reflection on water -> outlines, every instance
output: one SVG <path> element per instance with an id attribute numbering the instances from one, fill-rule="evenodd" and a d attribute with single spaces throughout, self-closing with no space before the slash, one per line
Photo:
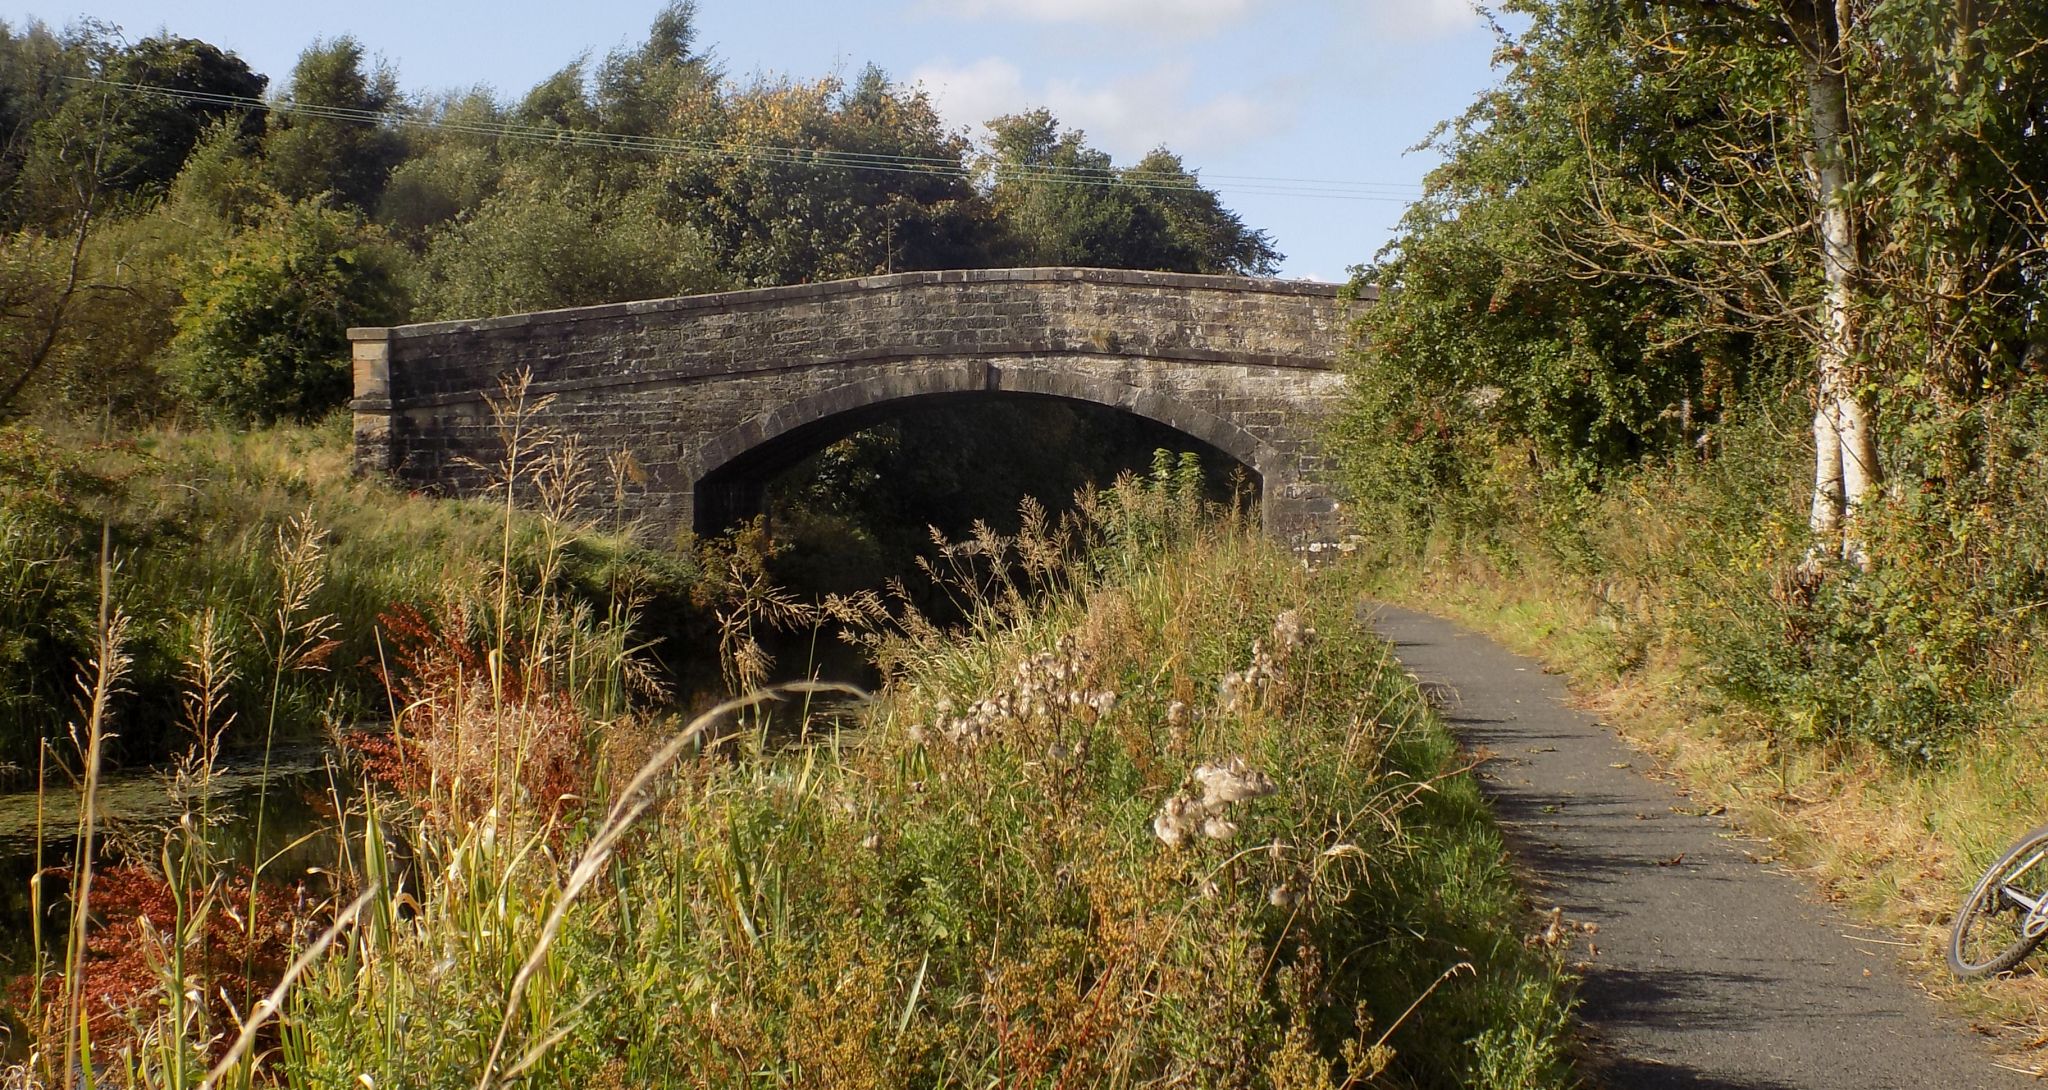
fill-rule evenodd
<path id="1" fill-rule="evenodd" d="M 261 754 L 232 756 L 214 771 L 207 808 L 214 816 L 210 838 L 216 858 L 250 861 L 264 859 L 264 874 L 287 882 L 306 874 L 309 867 L 333 867 L 336 791 L 345 801 L 349 790 L 326 747 L 306 747 L 272 753 L 268 791 L 264 791 Z M 32 882 L 39 862 L 45 871 L 68 868 L 74 856 L 81 791 L 61 782 L 42 790 L 0 794 L 0 973 L 25 968 L 31 952 Z M 162 770 L 115 775 L 102 782 L 97 799 L 101 819 L 95 856 L 99 865 L 141 860 L 160 870 L 166 835 L 185 813 L 201 811 L 203 800 L 182 789 Z M 61 931 L 68 885 L 64 877 L 44 877 L 45 939 Z M 259 796 L 262 804 L 262 844 L 255 843 Z"/>

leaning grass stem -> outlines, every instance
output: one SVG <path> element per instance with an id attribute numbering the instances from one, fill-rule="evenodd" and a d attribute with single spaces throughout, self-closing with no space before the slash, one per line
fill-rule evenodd
<path id="1" fill-rule="evenodd" d="M 543 925 L 539 937 L 513 978 L 495 1040 L 478 1079 L 478 1090 L 488 1090 L 495 1081 L 500 1085 L 514 1076 L 512 1070 L 499 1077 L 497 1069 L 512 1024 L 530 982 L 558 936 L 571 906 L 607 866 L 619 840 L 656 801 L 650 789 L 658 777 L 694 742 L 729 715 L 796 694 L 813 695 L 830 691 L 866 700 L 868 694 L 852 686 L 837 683 L 803 682 L 763 689 L 721 703 L 698 716 L 647 759 L 626 786 L 572 869 Z M 524 1071 L 537 1059 L 537 1049 L 517 1063 L 515 1070 Z"/>
<path id="2" fill-rule="evenodd" d="M 38 746 L 38 764 L 36 799 L 34 870 L 30 879 L 30 894 L 32 958 L 31 964 L 39 977 L 45 967 L 45 943 L 43 931 L 43 879 L 45 875 L 46 808 L 48 740 L 41 740 Z M 29 1024 L 39 1026 L 43 1025 L 43 988 L 37 987 L 31 990 L 29 1003 L 30 1015 Z"/>
<path id="3" fill-rule="evenodd" d="M 245 924 L 246 941 L 244 979 L 252 976 L 256 934 L 259 923 L 259 886 L 265 863 L 262 853 L 275 742 L 285 678 L 296 671 L 324 668 L 324 659 L 334 646 L 330 637 L 335 625 L 331 617 L 311 615 L 313 599 L 323 585 L 321 536 L 309 510 L 277 530 L 278 596 L 273 616 L 276 643 L 272 649 L 270 685 L 251 851 L 252 856 Z"/>
<path id="4" fill-rule="evenodd" d="M 253 1045 L 258 1031 L 281 1009 L 284 998 L 298 977 L 324 953 L 361 912 L 381 891 L 372 885 L 340 912 L 320 937 L 297 957 L 267 995 L 253 1005 L 236 1038 L 228 1050 L 200 1084 L 200 1090 L 210 1090 L 239 1063 Z"/>

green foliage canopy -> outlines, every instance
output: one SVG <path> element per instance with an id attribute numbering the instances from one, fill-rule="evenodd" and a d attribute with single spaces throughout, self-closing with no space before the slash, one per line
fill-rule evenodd
<path id="1" fill-rule="evenodd" d="M 28 234 L 0 242 L 0 349 L 25 362 L 0 364 L 0 410 L 78 409 L 80 392 L 119 388 L 119 413 L 144 416 L 190 397 L 203 412 L 241 423 L 307 417 L 344 396 L 339 331 L 351 322 L 464 317 L 911 270 L 1057 263 L 1199 272 L 1270 273 L 1279 259 L 1265 233 L 1249 228 L 1165 148 L 1125 171 L 1046 114 L 997 121 L 994 153 L 982 158 L 964 132 L 948 130 L 925 93 L 870 66 L 851 79 L 729 81 L 699 41 L 694 4 L 679 0 L 660 9 L 643 41 L 570 63 L 514 101 L 480 89 L 409 97 L 353 37 L 313 43 L 268 112 L 230 104 L 260 96 L 267 80 L 213 45 L 166 35 L 125 46 L 112 29 L 88 23 L 64 32 L 0 27 L 0 227 L 26 226 Z M 65 78 L 95 75 L 170 92 L 153 95 Z"/>
<path id="2" fill-rule="evenodd" d="M 1186 170 L 1178 157 L 1160 148 L 1128 170 L 1118 171 L 1109 155 L 1087 145 L 1084 132 L 1063 129 L 1050 111 L 1040 109 L 989 121 L 991 140 L 978 166 L 991 204 L 1002 228 L 997 248 L 1003 265 L 1138 268 L 1197 273 L 1271 274 L 1281 257 L 1264 232 L 1248 228 Z"/>

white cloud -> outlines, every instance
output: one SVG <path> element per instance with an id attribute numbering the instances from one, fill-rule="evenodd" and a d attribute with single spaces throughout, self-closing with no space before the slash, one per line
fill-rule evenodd
<path id="1" fill-rule="evenodd" d="M 1431 38 L 1457 33 L 1480 25 L 1482 20 L 1473 0 L 1371 0 L 1366 14 L 1370 25 L 1382 32 L 1409 39 Z"/>
<path id="2" fill-rule="evenodd" d="M 948 124 L 973 130 L 994 117 L 1042 106 L 1051 110 L 1066 127 L 1086 130 L 1089 142 L 1126 163 L 1162 144 L 1188 155 L 1215 155 L 1281 129 L 1288 103 L 1276 97 L 1226 92 L 1195 100 L 1195 66 L 1188 62 L 1168 63 L 1097 86 L 1071 79 L 1053 79 L 1032 87 L 1016 64 L 996 56 L 961 65 L 930 64 L 911 73 L 911 81 L 923 85 Z"/>
<path id="3" fill-rule="evenodd" d="M 1273 9 L 1250 0 L 925 0 L 921 8 L 926 14 L 959 19 L 1055 24 L 1082 24 L 1131 28 L 1177 38 L 1207 37 L 1256 15 L 1270 14 Z M 1409 40 L 1441 37 L 1477 27 L 1483 22 L 1474 0 L 1316 0 L 1308 5 L 1323 19 L 1334 22 L 1355 20 L 1379 34 Z"/>
<path id="4" fill-rule="evenodd" d="M 1179 36 L 1211 33 L 1251 13 L 1254 0 L 933 0 L 925 6 L 933 13 L 968 19 L 995 19 L 1028 22 L 1110 24 L 1153 30 Z"/>
<path id="5" fill-rule="evenodd" d="M 1026 88 L 1021 70 L 1013 63 L 998 57 L 986 57 L 964 65 L 935 64 L 921 67 L 910 74 L 909 82 L 921 86 L 929 95 L 940 114 L 950 126 L 975 131 L 987 120 L 1039 104 Z"/>

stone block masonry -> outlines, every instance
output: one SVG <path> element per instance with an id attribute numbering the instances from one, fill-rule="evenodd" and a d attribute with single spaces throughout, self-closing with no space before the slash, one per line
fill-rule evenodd
<path id="1" fill-rule="evenodd" d="M 359 472 L 389 475 L 408 487 L 449 495 L 473 494 L 489 485 L 483 466 L 498 464 L 504 447 L 489 403 L 509 375 L 530 374 L 529 397 L 549 399 L 532 422 L 576 439 L 595 458 L 625 450 L 640 468 L 622 513 L 671 530 L 716 530 L 749 513 L 771 474 L 852 427 L 918 401 L 947 398 L 1039 396 L 1093 402 L 1145 416 L 1191 436 L 1243 463 L 1261 484 L 1261 514 L 1268 533 L 1297 545 L 1335 537 L 1338 505 L 1318 427 L 1339 403 L 1345 381 L 1336 363 L 1352 322 L 1336 286 L 1303 282 L 1090 269 L 1053 268 L 912 273 L 461 321 L 353 330 L 356 462 Z"/>

